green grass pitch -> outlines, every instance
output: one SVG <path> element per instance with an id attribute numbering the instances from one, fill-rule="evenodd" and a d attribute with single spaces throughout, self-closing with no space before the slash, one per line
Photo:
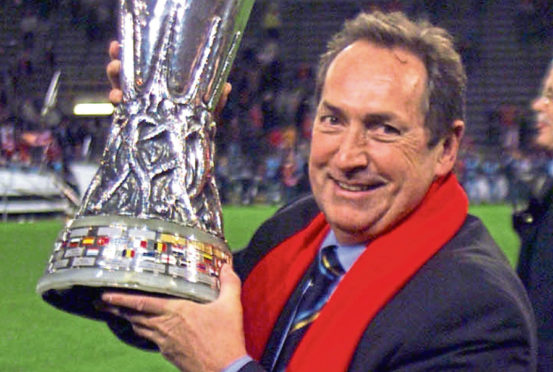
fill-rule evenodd
<path id="1" fill-rule="evenodd" d="M 35 292 L 36 283 L 44 270 L 56 236 L 64 222 L 60 220 L 48 220 L 21 224 L 13 222 L 0 223 L 0 276 L 1 280 L 0 294 L 0 371 L 19 372 L 96 372 L 115 371 L 119 372 L 170 371 L 176 370 L 157 353 L 145 352 L 126 345 L 117 339 L 103 323 L 75 316 L 55 309 L 41 300 Z M 224 207 L 225 234 L 232 249 L 243 247 L 259 224 L 277 209 L 269 206 L 237 207 Z M 504 251 L 513 265 L 516 261 L 519 241 L 510 226 L 510 207 L 501 206 L 476 206 L 471 208 L 471 212 L 481 217 L 493 236 Z"/>

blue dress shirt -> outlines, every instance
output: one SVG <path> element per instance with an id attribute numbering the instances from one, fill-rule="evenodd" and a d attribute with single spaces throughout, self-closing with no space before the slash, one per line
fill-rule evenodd
<path id="1" fill-rule="evenodd" d="M 329 233 L 325 238 L 321 244 L 321 248 L 332 245 L 336 245 L 337 247 L 336 253 L 341 265 L 346 272 L 351 268 L 357 259 L 365 249 L 366 244 L 347 245 L 347 246 L 339 244 L 333 231 L 331 229 Z M 253 360 L 248 354 L 234 361 L 222 370 L 221 372 L 237 372 L 246 364 Z"/>

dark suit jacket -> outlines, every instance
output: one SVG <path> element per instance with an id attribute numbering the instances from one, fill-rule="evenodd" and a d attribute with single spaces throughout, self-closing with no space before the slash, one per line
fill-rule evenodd
<path id="1" fill-rule="evenodd" d="M 355 351 L 348 371 L 481 371 L 533 371 L 535 367 L 536 341 L 534 320 L 530 305 L 522 284 L 480 221 L 474 217 L 469 216 L 457 235 L 420 269 L 402 290 L 380 311 L 367 328 Z M 283 209 L 261 226 L 246 249 L 235 255 L 235 269 L 244 280 L 255 265 L 268 250 L 306 225 L 319 211 L 312 197 L 307 197 Z M 275 326 L 260 363 L 252 362 L 245 366 L 242 371 L 259 371 L 267 368 L 272 357 L 283 328 L 282 324 L 287 320 L 298 295 L 294 292 Z"/>
<path id="2" fill-rule="evenodd" d="M 526 288 L 535 311 L 538 330 L 539 348 L 538 361 L 539 371 L 553 371 L 553 179 L 549 179 L 544 186 L 544 191 L 541 197 L 531 199 L 528 209 L 523 212 L 514 215 L 513 224 L 521 239 L 521 251 L 517 270 Z"/>

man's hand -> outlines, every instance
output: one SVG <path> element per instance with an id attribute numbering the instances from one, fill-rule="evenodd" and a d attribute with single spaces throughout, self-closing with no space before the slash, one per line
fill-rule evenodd
<path id="1" fill-rule="evenodd" d="M 106 311 L 124 318 L 131 322 L 135 333 L 156 343 L 162 355 L 182 371 L 220 371 L 236 359 L 246 355 L 242 318 L 242 306 L 240 301 L 241 281 L 226 263 L 221 270 L 221 291 L 218 299 L 208 304 L 200 304 L 185 300 L 162 298 L 144 295 L 124 294 L 115 292 L 103 293 L 102 300 L 107 303 Z"/>
<path id="2" fill-rule="evenodd" d="M 123 93 L 121 89 L 120 78 L 121 63 L 120 59 L 120 44 L 116 41 L 112 41 L 109 46 L 109 55 L 111 59 L 106 68 L 106 72 L 112 88 L 109 94 L 109 100 L 115 105 L 119 104 L 122 100 L 123 96 Z"/>
<path id="3" fill-rule="evenodd" d="M 106 72 L 112 88 L 109 93 L 109 99 L 112 104 L 116 105 L 122 102 L 123 94 L 121 88 L 120 73 L 121 69 L 120 52 L 120 44 L 116 41 L 112 41 L 109 46 L 109 55 L 111 60 L 106 67 Z M 226 82 L 224 88 L 214 113 L 217 122 L 220 121 L 221 114 L 232 88 L 231 84 Z"/>

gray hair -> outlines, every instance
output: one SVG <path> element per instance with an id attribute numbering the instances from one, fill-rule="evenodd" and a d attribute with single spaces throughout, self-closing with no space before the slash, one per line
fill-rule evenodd
<path id="1" fill-rule="evenodd" d="M 466 75 L 459 53 L 455 50 L 452 37 L 446 30 L 436 27 L 425 21 L 411 21 L 403 14 L 399 12 L 387 13 L 378 11 L 371 13 L 361 13 L 353 19 L 345 22 L 343 29 L 330 40 L 327 46 L 327 50 L 320 58 L 315 91 L 316 102 L 320 101 L 328 68 L 337 55 L 348 46 L 359 40 L 365 40 L 380 46 L 389 48 L 400 47 L 409 51 L 420 58 L 426 67 L 428 77 L 426 93 L 422 103 L 422 109 L 425 116 L 425 125 L 430 134 L 428 146 L 433 147 L 452 130 L 452 125 L 455 120 L 464 120 L 465 110 Z"/>

